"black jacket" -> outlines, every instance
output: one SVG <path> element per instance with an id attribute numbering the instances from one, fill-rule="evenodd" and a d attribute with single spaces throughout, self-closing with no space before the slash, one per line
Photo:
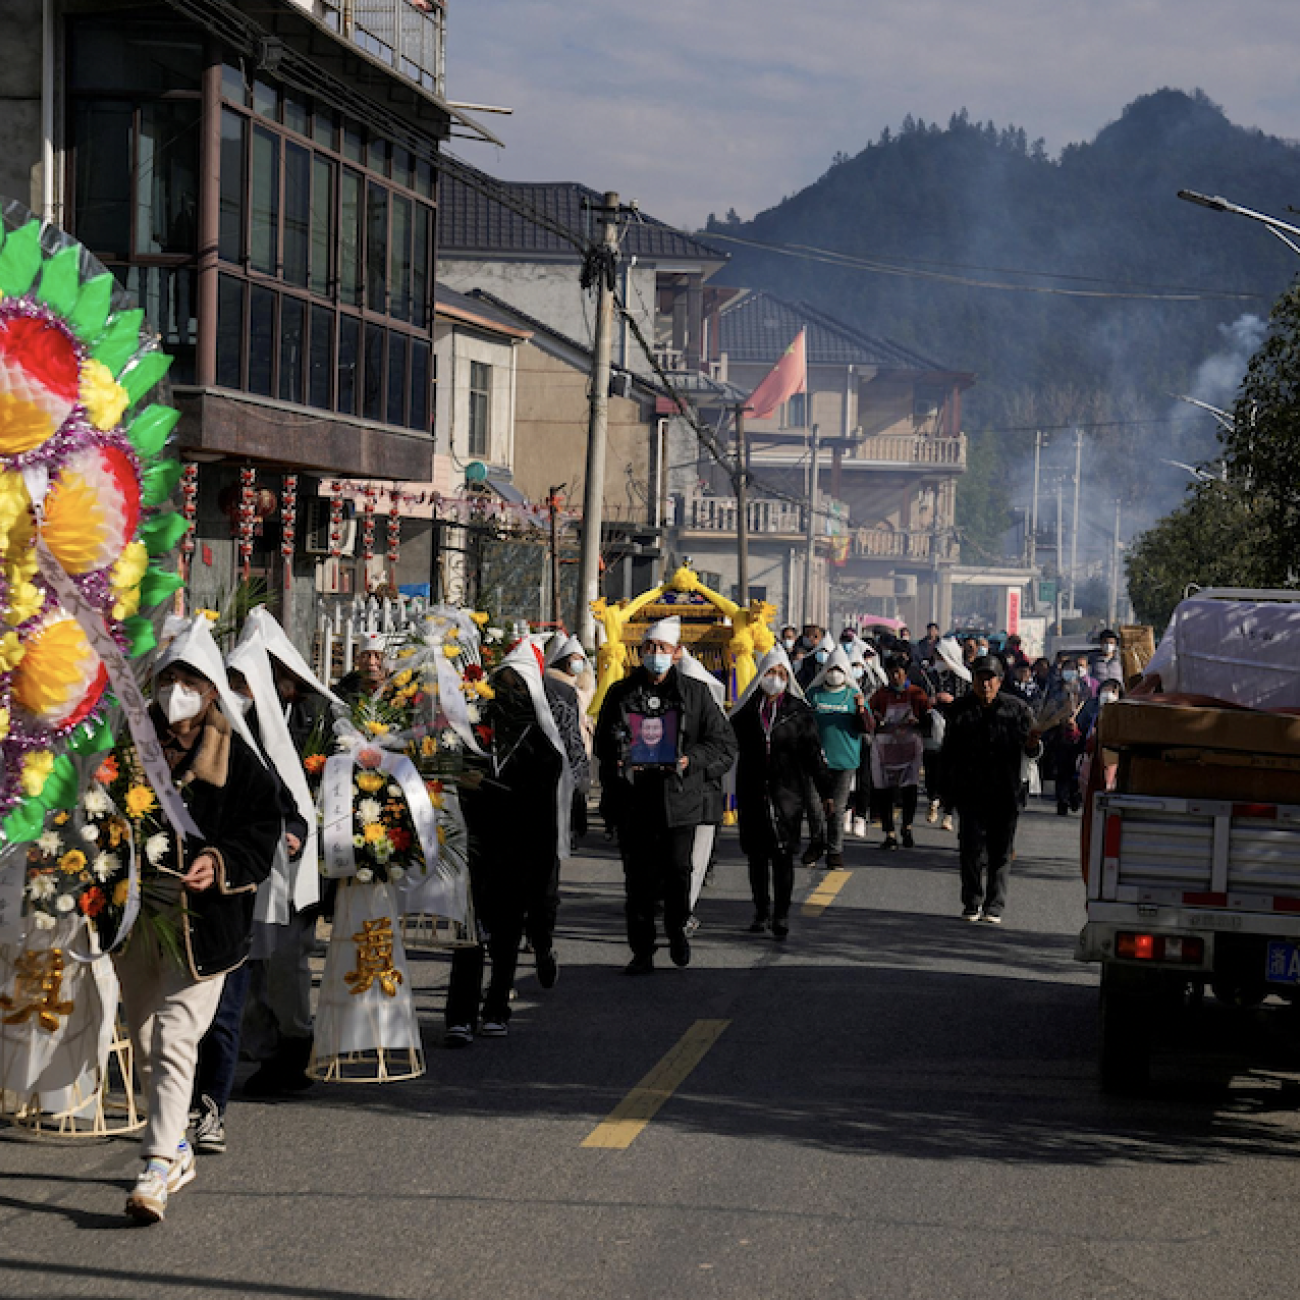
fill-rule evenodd
<path id="1" fill-rule="evenodd" d="M 769 851 L 773 842 L 784 852 L 792 852 L 799 842 L 805 779 L 810 775 L 823 799 L 830 796 L 830 782 L 813 708 L 787 691 L 780 696 L 769 739 L 763 729 L 759 711 L 765 698 L 758 691 L 730 718 L 739 750 L 736 785 L 741 847 L 748 854 Z"/>
<path id="2" fill-rule="evenodd" d="M 699 826 L 710 818 L 705 786 L 722 778 L 730 768 L 736 753 L 733 734 L 705 685 L 670 669 L 663 682 L 653 685 L 646 670 L 639 666 L 627 677 L 611 686 L 602 704 L 596 728 L 595 745 L 602 786 L 602 811 L 608 821 L 635 834 L 639 811 L 646 811 L 644 800 L 661 800 L 666 824 L 671 827 Z M 625 763 L 630 731 L 627 715 L 631 712 L 655 713 L 665 707 L 679 710 L 677 753 L 690 761 L 685 772 L 639 774 L 635 781 L 629 778 Z M 658 710 L 649 701 L 659 700 Z"/>
<path id="3" fill-rule="evenodd" d="M 214 706 L 189 756 L 173 769 L 173 776 L 184 789 L 190 813 L 202 835 L 185 839 L 180 856 L 183 871 L 203 852 L 210 852 L 217 861 L 216 882 L 205 891 L 183 893 L 181 914 L 185 954 L 192 973 L 199 980 L 217 976 L 241 965 L 248 955 L 257 887 L 269 874 L 282 829 L 280 796 L 275 777 Z"/>
<path id="4" fill-rule="evenodd" d="M 1022 759 L 1026 756 L 1026 746 L 1035 716 L 1027 704 L 1003 690 L 986 709 L 973 692 L 961 697 L 948 710 L 941 768 L 942 800 L 947 807 L 975 806 L 988 815 L 1011 815 L 1017 807 L 1021 782 Z"/>

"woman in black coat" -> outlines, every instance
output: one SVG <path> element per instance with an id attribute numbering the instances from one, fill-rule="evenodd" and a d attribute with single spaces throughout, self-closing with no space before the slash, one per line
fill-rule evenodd
<path id="1" fill-rule="evenodd" d="M 738 705 L 731 719 L 739 750 L 736 789 L 741 846 L 747 857 L 755 914 L 749 930 L 758 934 L 770 925 L 774 938 L 786 938 L 793 883 L 793 858 L 799 843 L 805 777 L 812 778 L 820 797 L 830 805 L 830 783 L 815 717 L 792 681 L 788 658 L 778 645 L 761 662 L 755 688 Z"/>

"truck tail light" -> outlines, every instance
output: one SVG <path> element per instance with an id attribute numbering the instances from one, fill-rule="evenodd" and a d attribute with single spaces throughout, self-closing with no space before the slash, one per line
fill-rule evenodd
<path id="1" fill-rule="evenodd" d="M 1157 935 L 1146 933 L 1121 932 L 1116 935 L 1116 952 L 1118 957 L 1130 960 L 1164 962 L 1179 964 L 1199 965 L 1204 959 L 1204 940 L 1198 937 L 1188 937 Z"/>

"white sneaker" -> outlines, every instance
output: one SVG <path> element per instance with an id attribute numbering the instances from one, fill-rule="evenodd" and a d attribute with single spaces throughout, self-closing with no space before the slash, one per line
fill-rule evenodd
<path id="1" fill-rule="evenodd" d="M 196 1175 L 196 1162 L 194 1149 L 186 1139 L 182 1139 L 177 1149 L 177 1153 L 169 1168 L 167 1175 L 167 1189 L 170 1196 L 194 1179 Z"/>
<path id="2" fill-rule="evenodd" d="M 932 825 L 936 823 L 939 819 L 940 801 L 936 799 L 930 801 L 926 817 L 927 823 Z"/>
<path id="3" fill-rule="evenodd" d="M 943 816 L 941 826 L 941 830 L 948 832 L 952 832 L 954 828 L 953 818 L 951 814 Z"/>
<path id="4" fill-rule="evenodd" d="M 149 1161 L 138 1177 L 125 1205 L 125 1214 L 140 1223 L 149 1224 L 160 1222 L 164 1219 L 168 1200 L 168 1177 L 171 1170 L 159 1161 Z"/>
<path id="5" fill-rule="evenodd" d="M 843 817 L 843 829 L 845 833 L 850 833 L 852 828 L 853 818 L 851 812 L 846 810 Z"/>
<path id="6" fill-rule="evenodd" d="M 861 817 L 854 817 L 852 827 L 852 832 L 855 837 L 861 839 L 866 839 L 868 832 L 868 826 L 865 818 Z"/>

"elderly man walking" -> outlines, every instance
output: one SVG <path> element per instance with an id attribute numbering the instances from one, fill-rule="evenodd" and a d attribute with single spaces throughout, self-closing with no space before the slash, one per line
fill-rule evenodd
<path id="1" fill-rule="evenodd" d="M 603 813 L 616 829 L 625 871 L 627 935 L 633 958 L 625 970 L 630 975 L 652 974 L 656 940 L 656 907 L 660 896 L 672 962 L 682 968 L 690 963 L 690 947 L 685 928 L 690 915 L 691 860 L 696 826 L 706 819 L 706 785 L 726 774 L 736 756 L 733 734 L 705 685 L 678 671 L 681 620 L 674 616 L 651 625 L 643 640 L 641 665 L 609 689 L 598 718 L 595 744 L 601 775 Z"/>
<path id="2" fill-rule="evenodd" d="M 1018 817 L 1023 759 L 1038 757 L 1042 747 L 1030 707 L 1010 693 L 1001 693 L 1004 668 L 999 658 L 986 654 L 972 663 L 972 692 L 956 700 L 948 711 L 941 770 L 944 805 L 957 808 L 963 920 L 1000 925 L 1006 901 L 1008 875 Z"/>

